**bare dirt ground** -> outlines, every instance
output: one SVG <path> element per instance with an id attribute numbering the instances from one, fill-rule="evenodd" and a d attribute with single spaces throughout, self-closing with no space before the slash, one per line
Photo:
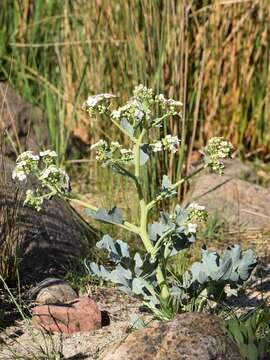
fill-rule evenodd
<path id="1" fill-rule="evenodd" d="M 96 301 L 101 311 L 106 311 L 110 319 L 110 324 L 99 330 L 93 332 L 77 333 L 70 335 L 63 335 L 57 334 L 45 335 L 33 328 L 29 322 L 17 319 L 12 314 L 10 319 L 13 323 L 0 333 L 0 360 L 20 359 L 25 360 L 43 359 L 50 360 L 101 360 L 104 352 L 115 342 L 125 338 L 131 330 L 132 323 L 131 318 L 132 314 L 142 314 L 139 309 L 140 303 L 135 299 L 119 292 L 113 288 L 93 286 L 89 288 L 88 295 Z M 232 298 L 229 304 L 236 311 L 241 311 L 251 309 L 257 306 L 263 298 L 268 302 L 268 306 L 270 306 L 270 269 L 269 258 L 257 270 L 253 276 L 246 293 L 248 295 L 243 295 L 237 298 Z"/>
<path id="2" fill-rule="evenodd" d="M 97 331 L 67 335 L 54 334 L 45 336 L 40 332 L 36 330 L 29 324 L 26 321 L 18 320 L 11 326 L 1 333 L 0 348 L 0 360 L 16 359 L 15 354 L 20 355 L 20 359 L 51 359 L 80 360 L 80 359 L 95 360 L 100 359 L 101 354 L 107 349 L 110 343 L 117 341 L 128 335 L 131 322 L 130 318 L 131 314 L 139 313 L 139 302 L 132 298 L 113 289 L 100 287 L 89 294 L 97 303 L 101 311 L 106 311 L 110 318 L 110 324 Z M 42 352 L 46 353 L 55 353 L 54 357 L 42 357 Z M 57 351 L 60 357 L 56 357 Z"/>

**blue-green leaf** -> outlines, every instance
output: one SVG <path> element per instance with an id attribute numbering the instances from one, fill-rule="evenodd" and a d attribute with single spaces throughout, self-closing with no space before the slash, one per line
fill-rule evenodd
<path id="1" fill-rule="evenodd" d="M 108 251 L 108 257 L 113 261 L 116 263 L 120 263 L 123 258 L 130 258 L 129 249 L 128 244 L 120 240 L 118 240 L 114 241 L 109 235 L 104 235 L 102 238 L 96 245 L 99 248 L 104 249 Z"/>
<path id="2" fill-rule="evenodd" d="M 128 122 L 126 118 L 123 118 L 121 122 L 120 121 L 120 126 L 132 137 L 134 134 L 134 129 L 132 125 Z"/>
<path id="3" fill-rule="evenodd" d="M 171 186 L 171 182 L 168 176 L 167 175 L 163 175 L 162 186 L 162 191 L 169 190 L 167 189 Z"/>
<path id="4" fill-rule="evenodd" d="M 143 144 L 142 146 L 141 144 L 140 153 L 140 165 L 142 166 L 146 164 L 149 159 L 149 151 L 150 153 L 149 145 L 147 144 Z"/>
<path id="5" fill-rule="evenodd" d="M 124 221 L 121 213 L 117 207 L 113 207 L 111 210 L 107 211 L 106 209 L 102 208 L 97 209 L 97 211 L 94 211 L 90 209 L 85 209 L 84 214 L 85 212 L 85 215 L 89 216 L 96 220 L 107 223 L 116 224 L 122 224 L 123 222 Z"/>

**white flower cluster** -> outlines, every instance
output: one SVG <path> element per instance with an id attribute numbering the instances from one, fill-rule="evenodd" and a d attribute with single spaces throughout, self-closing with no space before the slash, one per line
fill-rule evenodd
<path id="1" fill-rule="evenodd" d="M 161 94 L 154 96 L 153 90 L 141 84 L 134 88 L 133 93 L 133 97 L 124 105 L 113 111 L 112 111 L 111 115 L 112 119 L 119 121 L 122 119 L 124 119 L 130 122 L 133 127 L 145 120 L 149 124 L 151 121 L 151 108 L 154 103 L 158 104 L 162 110 L 163 110 L 167 113 L 163 115 L 163 120 L 168 115 L 181 115 L 178 108 L 182 106 L 182 104 L 180 101 L 176 101 L 172 99 L 166 99 L 163 94 Z M 160 125 L 159 122 L 157 125 L 155 122 L 155 126 Z"/>
<path id="2" fill-rule="evenodd" d="M 58 155 L 57 154 L 55 151 L 51 150 L 46 150 L 44 151 L 43 151 L 39 153 L 40 157 L 41 159 L 42 157 L 43 162 L 48 165 L 53 164 Z"/>
<path id="3" fill-rule="evenodd" d="M 156 143 L 151 144 L 153 152 L 159 152 L 163 151 L 163 146 L 162 141 L 159 140 L 155 142 Z"/>
<path id="4" fill-rule="evenodd" d="M 153 152 L 159 152 L 164 150 L 168 150 L 172 153 L 176 153 L 178 149 L 180 142 L 179 138 L 177 136 L 167 135 L 161 140 L 159 140 L 152 144 L 151 145 Z"/>
<path id="5" fill-rule="evenodd" d="M 111 115 L 114 120 L 120 121 L 120 119 L 124 119 L 124 118 L 132 122 L 138 123 L 142 121 L 144 119 L 149 120 L 150 118 L 150 110 L 146 108 L 144 109 L 142 105 L 138 100 L 134 99 L 133 99 L 129 101 L 123 106 L 111 112 Z"/>
<path id="6" fill-rule="evenodd" d="M 44 158 L 48 158 L 47 157 L 51 159 L 54 158 L 58 157 L 57 156 L 57 153 L 55 151 L 51 150 L 44 150 L 46 151 L 42 151 L 39 153 L 40 157 Z"/>
<path id="7" fill-rule="evenodd" d="M 57 167 L 54 163 L 57 156 L 56 152 L 51 150 L 44 150 L 37 155 L 30 151 L 26 151 L 19 155 L 16 161 L 16 166 L 12 174 L 12 178 L 21 181 L 26 180 L 27 176 L 31 175 L 37 178 L 41 182 L 42 188 L 35 191 L 29 189 L 26 192 L 26 197 L 24 203 L 34 207 L 40 211 L 44 198 L 51 194 L 55 194 L 60 192 L 69 193 L 69 178 L 65 171 Z"/>
<path id="8" fill-rule="evenodd" d="M 197 230 L 197 224 L 195 223 L 187 223 L 187 232 L 193 234 L 195 234 Z"/>
<path id="9" fill-rule="evenodd" d="M 35 192 L 32 190 L 28 189 L 26 192 L 26 196 L 25 198 L 24 205 L 28 205 L 35 208 L 38 212 L 39 211 L 42 209 L 42 206 L 44 198 L 42 195 L 37 192 Z"/>
<path id="10" fill-rule="evenodd" d="M 59 168 L 55 165 L 50 165 L 50 166 L 44 169 L 40 174 L 39 179 L 42 183 L 43 185 L 52 187 L 59 191 L 63 191 L 67 192 L 69 191 L 69 187 L 70 181 L 68 174 L 63 170 Z"/>
<path id="11" fill-rule="evenodd" d="M 202 222 L 203 222 L 207 221 L 208 217 L 208 214 L 206 210 L 205 206 L 197 204 L 198 203 L 190 203 L 187 209 L 188 209 L 189 215 L 189 219 L 196 220 Z"/>
<path id="12" fill-rule="evenodd" d="M 103 114 L 107 110 L 109 106 L 109 102 L 111 99 L 116 97 L 117 96 L 107 93 L 103 93 L 105 94 L 101 94 L 90 96 L 87 99 L 83 104 L 82 109 L 88 112 L 89 115 L 92 116 L 98 113 Z"/>
<path id="13" fill-rule="evenodd" d="M 188 207 L 190 209 L 200 211 L 205 211 L 206 207 L 202 205 L 200 205 L 196 203 L 190 203 Z"/>
<path id="14" fill-rule="evenodd" d="M 95 150 L 96 152 L 96 160 L 100 162 L 107 163 L 105 162 L 114 163 L 118 163 L 127 162 L 134 159 L 134 154 L 132 150 L 123 148 L 121 144 L 117 141 L 111 142 L 110 147 L 106 140 L 101 139 L 103 140 L 100 140 L 96 143 L 91 146 L 91 150 Z"/>
<path id="15" fill-rule="evenodd" d="M 14 170 L 13 169 L 12 177 L 14 180 L 17 179 L 20 181 L 22 181 L 26 179 L 28 175 L 34 173 L 38 168 L 38 166 L 40 158 L 38 155 L 34 155 L 32 151 L 26 151 L 19 155 L 16 161 L 16 166 Z"/>
<path id="16" fill-rule="evenodd" d="M 168 109 L 170 114 L 173 115 L 181 115 L 181 113 L 176 109 L 183 106 L 183 103 L 170 98 L 168 99 L 167 100 L 163 94 L 158 94 L 160 95 L 156 95 L 155 100 L 156 103 L 160 105 L 160 107 L 164 109 Z"/>
<path id="17" fill-rule="evenodd" d="M 204 149 L 205 160 L 208 166 L 212 172 L 217 173 L 221 175 L 224 173 L 224 164 L 223 160 L 227 158 L 230 158 L 233 150 L 233 147 L 231 143 L 221 137 L 214 137 L 209 140 L 209 141 L 207 145 Z"/>
<path id="18" fill-rule="evenodd" d="M 121 157 L 120 161 L 126 162 L 130 161 L 134 159 L 134 155 L 133 150 L 129 149 L 122 148 L 124 149 L 120 149 Z"/>
<path id="19" fill-rule="evenodd" d="M 152 105 L 154 101 L 153 96 L 153 90 L 144 86 L 145 85 L 139 84 L 141 85 L 136 86 L 133 92 L 134 98 L 140 102 L 142 103 L 146 103 L 148 107 L 149 106 Z"/>

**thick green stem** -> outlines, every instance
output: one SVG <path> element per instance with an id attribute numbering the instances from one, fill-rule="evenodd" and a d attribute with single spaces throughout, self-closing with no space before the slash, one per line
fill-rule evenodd
<path id="1" fill-rule="evenodd" d="M 135 144 L 135 176 L 137 180 L 137 188 L 139 197 L 140 213 L 140 229 L 139 234 L 146 250 L 150 255 L 154 254 L 154 246 L 149 238 L 148 231 L 148 214 L 149 210 L 148 210 L 146 202 L 143 195 L 142 187 L 140 181 L 140 149 L 143 138 L 146 132 L 145 128 L 141 133 Z M 165 270 L 159 265 L 157 268 L 157 280 L 159 285 L 161 289 L 161 297 L 165 299 L 169 297 L 170 293 L 169 294 L 169 289 L 166 283 Z"/>
<path id="2" fill-rule="evenodd" d="M 151 254 L 151 256 L 155 254 L 155 249 L 151 241 L 150 241 L 147 229 L 148 221 L 148 210 L 144 200 L 141 200 L 140 203 L 141 216 L 140 219 L 140 232 L 139 234 L 146 250 L 147 252 Z M 165 269 L 159 265 L 158 264 L 157 271 L 157 280 L 161 290 L 161 297 L 164 299 L 168 298 L 170 294 L 169 291 L 166 281 Z"/>

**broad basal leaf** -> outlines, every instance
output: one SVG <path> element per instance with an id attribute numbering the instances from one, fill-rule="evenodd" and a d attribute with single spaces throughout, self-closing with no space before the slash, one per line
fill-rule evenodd
<path id="1" fill-rule="evenodd" d="M 123 258 L 130 258 L 129 249 L 128 244 L 120 240 L 118 240 L 114 241 L 109 235 L 106 235 L 102 237 L 102 239 L 95 245 L 99 248 L 104 249 L 108 251 L 108 256 L 113 262 L 117 263 L 121 262 Z"/>

